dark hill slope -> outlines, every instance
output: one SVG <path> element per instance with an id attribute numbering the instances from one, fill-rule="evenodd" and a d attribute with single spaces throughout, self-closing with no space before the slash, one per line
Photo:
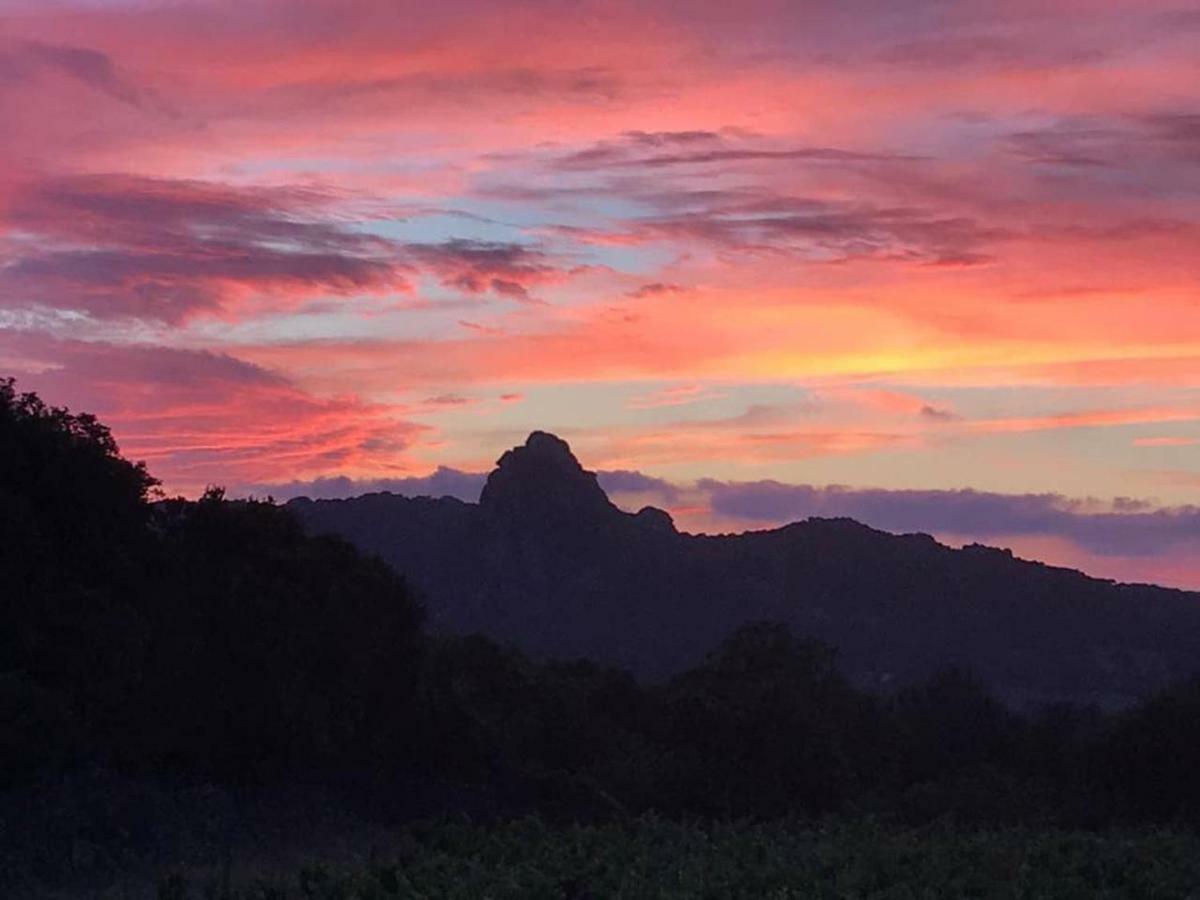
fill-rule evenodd
<path id="1" fill-rule="evenodd" d="M 863 685 L 906 683 L 947 665 L 968 665 L 1004 698 L 1021 705 L 1063 698 L 1119 706 L 1200 668 L 1200 594 L 1089 578 L 1082 573 L 1013 558 L 1009 552 L 976 546 L 955 551 L 924 535 L 891 535 L 847 519 L 812 519 L 774 530 L 715 536 L 678 534 L 666 512 L 647 508 L 635 515 L 618 510 L 559 438 L 536 431 L 523 446 L 504 453 L 477 503 L 376 494 L 340 501 L 295 500 L 289 506 L 312 532 L 336 532 L 388 561 L 422 593 L 434 626 L 456 632 L 482 631 L 543 657 L 587 657 L 624 666 L 646 678 L 660 678 L 693 664 L 742 622 L 776 620 L 838 646 L 844 669 Z"/>

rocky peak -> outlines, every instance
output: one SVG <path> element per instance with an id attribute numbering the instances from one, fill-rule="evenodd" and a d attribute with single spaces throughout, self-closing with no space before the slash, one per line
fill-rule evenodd
<path id="1" fill-rule="evenodd" d="M 635 515 L 634 520 L 643 527 L 658 532 L 672 534 L 676 533 L 676 527 L 670 514 L 664 510 L 650 506 L 645 506 Z"/>
<path id="2" fill-rule="evenodd" d="M 585 521 L 600 516 L 610 516 L 618 511 L 598 484 L 595 474 L 583 469 L 566 442 L 552 434 L 535 430 L 523 445 L 507 451 L 498 460 L 497 467 L 489 476 L 480 497 L 480 506 L 492 513 L 555 522 L 569 520 Z"/>

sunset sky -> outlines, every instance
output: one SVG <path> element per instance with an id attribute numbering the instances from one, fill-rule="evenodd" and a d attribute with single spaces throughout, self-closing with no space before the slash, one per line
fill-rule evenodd
<path id="1" fill-rule="evenodd" d="M 395 0 L 0 0 L 0 371 L 52 402 L 99 414 L 129 457 L 144 459 L 171 494 L 222 483 L 233 493 L 346 495 L 381 488 L 471 496 L 496 457 L 536 427 L 562 435 L 623 506 L 663 505 L 685 530 L 743 530 L 815 515 L 849 515 L 890 530 L 931 532 L 953 543 L 978 540 L 1104 576 L 1200 588 L 1200 2 L 1129 0 L 820 0 L 816 2 L 399 2 Z"/>

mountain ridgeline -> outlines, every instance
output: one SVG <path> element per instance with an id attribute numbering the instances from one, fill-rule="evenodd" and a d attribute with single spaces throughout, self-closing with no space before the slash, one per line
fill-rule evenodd
<path id="1" fill-rule="evenodd" d="M 524 445 L 505 452 L 487 481 L 478 503 L 378 493 L 345 500 L 294 500 L 287 505 L 312 533 L 337 533 L 401 571 L 422 596 L 434 628 L 453 633 L 483 633 L 542 658 L 586 658 L 628 669 L 645 680 L 661 680 L 694 665 L 738 626 L 751 621 L 777 621 L 837 647 L 840 668 L 861 686 L 886 689 L 922 679 L 945 667 L 971 668 L 1001 699 L 1023 708 L 1063 700 L 1119 708 L 1194 672 L 1200 657 L 1200 594 L 1150 586 L 1120 584 L 1014 557 L 1008 551 L 976 545 L 952 550 L 924 534 L 890 535 L 848 519 L 811 519 L 771 530 L 715 536 L 678 533 L 668 513 L 648 507 L 633 515 L 617 508 L 560 438 L 535 431 Z"/>

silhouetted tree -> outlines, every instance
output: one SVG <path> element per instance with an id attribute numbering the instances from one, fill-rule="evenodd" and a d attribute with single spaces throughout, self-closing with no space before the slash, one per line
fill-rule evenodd
<path id="1" fill-rule="evenodd" d="M 167 501 L 159 508 L 163 547 L 154 576 L 156 598 L 149 612 L 155 640 L 149 703 L 162 727 L 156 737 L 157 753 L 225 774 L 245 774 L 384 758 L 400 741 L 411 713 L 419 664 L 421 611 L 401 579 L 377 559 L 366 559 L 340 538 L 306 536 L 290 514 L 269 502 L 227 501 L 219 490 L 210 490 L 199 502 Z"/>
<path id="2" fill-rule="evenodd" d="M 33 394 L 18 394 L 11 379 L 0 381 L 0 605 L 0 707 L 5 731 L 21 733 L 0 742 L 1 777 L 22 778 L 34 769 L 84 755 L 102 762 L 241 778 L 302 768 L 380 762 L 395 754 L 410 726 L 420 656 L 422 611 L 398 575 L 338 538 L 309 538 L 287 511 L 268 503 L 227 501 L 217 488 L 198 501 L 151 501 L 156 482 L 144 469 L 123 459 L 108 429 L 92 418 L 47 406 Z"/>
<path id="3" fill-rule="evenodd" d="M 901 690 L 892 703 L 895 740 L 901 757 L 899 763 L 901 780 L 908 782 L 931 780 L 955 771 L 1005 761 L 1014 749 L 1014 718 L 1005 707 L 990 695 L 980 680 L 968 671 L 952 668 L 935 673 L 926 683 Z"/>
<path id="4" fill-rule="evenodd" d="M 817 642 L 797 640 L 786 626 L 762 623 L 741 627 L 699 667 L 675 679 L 666 690 L 665 738 L 674 752 L 663 775 L 670 804 L 703 813 L 725 815 L 778 815 L 793 811 L 825 811 L 839 806 L 857 777 L 847 743 L 857 733 L 868 703 L 836 672 L 834 650 Z"/>
<path id="5" fill-rule="evenodd" d="M 37 733 L 51 726 L 65 735 L 103 731 L 117 719 L 115 705 L 138 684 L 144 632 L 137 608 L 150 508 L 147 500 L 156 483 L 142 465 L 123 460 L 108 429 L 91 416 L 45 405 L 35 394 L 18 394 L 12 379 L 0 379 L 0 636 L 0 674 L 7 678 L 2 710 Z M 56 759 L 62 753 L 26 746 L 28 764 L 36 766 Z M 12 776 L 16 759 L 0 771 Z"/>
<path id="6" fill-rule="evenodd" d="M 1193 678 L 1158 693 L 1118 718 L 1097 749 L 1090 768 L 1091 775 L 1115 800 L 1122 815 L 1138 820 L 1200 822 L 1200 766 L 1197 759 L 1197 749 L 1200 745 L 1200 678 Z"/>

